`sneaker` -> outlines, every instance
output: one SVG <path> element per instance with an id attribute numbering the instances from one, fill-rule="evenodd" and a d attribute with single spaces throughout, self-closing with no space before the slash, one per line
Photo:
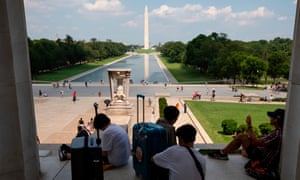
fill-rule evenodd
<path id="1" fill-rule="evenodd" d="M 58 154 L 59 158 L 60 161 L 64 161 L 64 155 L 62 151 L 60 150 L 58 150 Z"/>
<path id="2" fill-rule="evenodd" d="M 59 149 L 58 152 L 58 154 L 60 161 L 64 161 L 68 159 L 67 156 L 67 152 L 64 150 Z"/>
<path id="3" fill-rule="evenodd" d="M 215 151 L 208 153 L 208 156 L 215 159 L 224 160 L 228 160 L 229 159 L 227 154 L 224 154 L 220 152 L 222 151 L 218 150 L 216 151 Z"/>

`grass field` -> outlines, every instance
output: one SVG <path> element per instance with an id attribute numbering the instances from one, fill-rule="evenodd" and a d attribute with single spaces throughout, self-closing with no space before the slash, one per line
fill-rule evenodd
<path id="1" fill-rule="evenodd" d="M 254 127 L 258 127 L 259 124 L 269 122 L 269 119 L 266 114 L 267 111 L 273 111 L 277 108 L 285 108 L 285 105 L 271 104 L 256 104 L 234 103 L 211 102 L 191 101 L 186 101 L 187 105 L 192 111 L 195 116 L 211 138 L 214 143 L 227 143 L 232 140 L 232 136 L 227 136 L 222 134 L 221 122 L 226 119 L 233 119 L 238 123 L 238 127 L 241 124 L 245 124 L 245 120 L 246 116 L 250 114 L 252 118 L 252 123 Z"/>
<path id="2" fill-rule="evenodd" d="M 99 61 L 89 62 L 84 64 L 72 66 L 49 72 L 36 75 L 32 77 L 33 81 L 49 83 L 50 82 L 60 81 L 66 79 L 70 77 L 84 72 L 98 67 L 114 61 L 121 58 L 127 56 L 125 55 L 121 56 L 115 57 L 114 58 L 110 58 Z"/>
<path id="3" fill-rule="evenodd" d="M 137 53 L 143 53 L 141 54 L 145 53 L 148 54 L 157 52 L 155 51 L 157 50 L 149 49 L 138 49 L 134 51 Z"/>
<path id="4" fill-rule="evenodd" d="M 213 81 L 216 80 L 209 77 L 206 75 L 201 74 L 199 71 L 193 68 L 188 66 L 181 63 L 169 63 L 164 57 L 160 56 L 159 57 L 164 64 L 167 68 L 172 74 L 178 82 L 183 83 L 191 83 L 191 84 L 195 83 L 199 83 L 203 84 L 208 81 Z"/>

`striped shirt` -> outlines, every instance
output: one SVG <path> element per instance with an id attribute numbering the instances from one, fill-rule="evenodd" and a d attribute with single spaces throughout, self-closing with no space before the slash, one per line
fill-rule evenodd
<path id="1" fill-rule="evenodd" d="M 267 167 L 278 167 L 280 158 L 280 154 L 282 141 L 282 132 L 281 128 L 279 128 L 270 133 L 266 136 L 262 138 L 263 142 L 263 146 L 259 147 L 259 148 L 261 151 L 263 156 L 262 163 Z"/>

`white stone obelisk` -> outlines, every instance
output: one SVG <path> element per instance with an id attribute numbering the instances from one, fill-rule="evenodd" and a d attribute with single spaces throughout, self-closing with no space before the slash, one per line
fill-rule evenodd
<path id="1" fill-rule="evenodd" d="M 145 6 L 144 19 L 144 49 L 149 49 L 149 28 L 148 24 L 149 26 L 148 17 L 148 10 L 147 6 Z"/>

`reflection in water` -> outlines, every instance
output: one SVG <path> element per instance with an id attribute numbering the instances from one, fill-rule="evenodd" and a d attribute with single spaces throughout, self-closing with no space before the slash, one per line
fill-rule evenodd
<path id="1" fill-rule="evenodd" d="M 145 54 L 144 57 L 144 79 L 147 80 L 148 80 L 149 76 L 149 54 Z"/>
<path id="2" fill-rule="evenodd" d="M 160 82 L 166 82 L 168 81 L 154 56 L 150 55 L 146 54 L 148 55 L 137 55 L 131 56 L 123 60 L 107 66 L 101 68 L 95 71 L 88 74 L 82 76 L 76 79 L 72 80 L 74 82 L 83 82 L 87 81 L 96 82 L 100 82 L 102 79 L 104 82 L 108 82 L 108 74 L 107 69 L 120 68 L 132 69 L 131 70 L 131 79 L 133 83 L 139 83 L 142 81 L 151 82 L 149 83 Z"/>

